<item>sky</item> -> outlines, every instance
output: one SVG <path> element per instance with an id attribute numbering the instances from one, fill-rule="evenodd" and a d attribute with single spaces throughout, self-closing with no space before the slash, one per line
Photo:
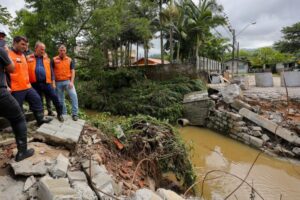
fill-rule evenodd
<path id="1" fill-rule="evenodd" d="M 299 12 L 300 6 L 300 0 L 217 0 L 218 3 L 222 5 L 232 27 L 236 30 L 237 38 L 241 48 L 252 49 L 266 46 L 270 46 L 281 38 L 281 29 L 286 26 L 289 26 L 300 21 L 300 16 Z M 7 7 L 13 16 L 15 16 L 15 11 L 20 9 L 25 6 L 24 0 L 0 0 L 0 5 Z M 152 41 L 153 46 L 150 50 L 150 54 L 160 54 L 159 43 L 159 39 L 157 39 Z M 229 32 L 222 27 L 217 28 L 217 30 L 224 37 L 232 38 Z M 248 25 L 255 21 L 256 25 Z M 196 4 L 198 0 L 194 0 Z"/>

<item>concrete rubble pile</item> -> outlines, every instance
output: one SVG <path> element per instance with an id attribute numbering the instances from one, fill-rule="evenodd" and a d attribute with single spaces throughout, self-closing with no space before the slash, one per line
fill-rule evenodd
<path id="1" fill-rule="evenodd" d="M 236 83 L 224 85 L 212 84 L 208 85 L 208 98 L 196 99 L 204 104 L 214 100 L 213 106 L 206 108 L 210 110 L 206 115 L 201 117 L 206 119 L 205 125 L 201 125 L 215 130 L 232 138 L 259 149 L 263 150 L 272 155 L 281 155 L 287 157 L 300 158 L 299 150 L 300 148 L 300 123 L 297 117 L 300 117 L 300 112 L 299 108 L 300 96 L 295 94 L 295 87 L 291 95 L 290 102 L 286 103 L 286 98 L 282 94 L 284 88 L 281 88 L 281 94 L 275 88 L 273 93 L 264 92 L 265 90 L 254 88 L 249 89 L 249 80 L 243 79 L 232 81 Z M 186 119 L 180 119 L 184 124 L 188 124 L 195 117 L 186 115 Z M 198 112 L 195 107 L 194 112 Z M 250 92 L 257 90 L 259 92 Z M 285 119 L 287 114 L 288 116 L 287 120 Z"/>
<path id="2" fill-rule="evenodd" d="M 86 135 L 82 135 L 85 121 L 81 120 L 75 122 L 67 118 L 65 123 L 60 123 L 54 119 L 50 124 L 45 124 L 38 128 L 33 136 L 48 143 L 36 142 L 29 142 L 29 147 L 35 149 L 35 155 L 20 162 L 10 161 L 10 165 L 16 177 L 12 178 L 9 174 L 4 176 L 0 176 L 0 199 L 41 199 L 45 200 L 62 199 L 85 200 L 110 199 L 114 197 L 121 199 L 176 199 L 180 200 L 184 198 L 170 190 L 160 188 L 155 191 L 155 185 L 152 190 L 145 188 L 138 188 L 134 185 L 133 189 L 129 195 L 124 195 L 123 191 L 124 187 L 122 182 L 117 181 L 116 177 L 106 169 L 106 165 L 102 164 L 101 158 L 97 159 L 94 157 L 90 159 L 84 158 L 80 161 L 71 155 L 81 136 L 84 143 L 98 144 L 102 141 L 95 134 L 90 137 Z"/>

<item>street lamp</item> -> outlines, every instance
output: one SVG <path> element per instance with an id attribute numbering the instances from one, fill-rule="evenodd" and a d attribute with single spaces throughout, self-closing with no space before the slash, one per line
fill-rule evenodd
<path id="1" fill-rule="evenodd" d="M 230 32 L 231 30 L 233 38 L 232 51 L 232 77 L 234 73 L 234 68 L 235 64 L 234 66 L 235 60 L 234 62 L 235 58 L 235 47 L 236 37 L 242 33 L 244 31 L 251 25 L 255 25 L 256 23 L 257 22 L 252 22 L 248 24 L 241 30 L 241 31 L 236 34 L 235 33 L 235 29 L 231 29 Z M 239 44 L 238 42 L 237 57 L 239 60 Z M 238 73 L 238 63 L 237 65 L 237 75 Z"/>

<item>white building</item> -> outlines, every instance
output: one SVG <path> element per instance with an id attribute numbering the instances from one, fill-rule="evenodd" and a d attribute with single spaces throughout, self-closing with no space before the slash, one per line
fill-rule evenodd
<path id="1" fill-rule="evenodd" d="M 248 73 L 249 66 L 248 62 L 247 62 L 243 60 L 234 59 L 234 60 L 233 64 L 234 62 L 233 69 L 234 73 Z M 232 69 L 232 58 L 231 60 L 227 60 L 224 64 L 225 64 L 225 68 L 229 70 L 231 73 Z"/>

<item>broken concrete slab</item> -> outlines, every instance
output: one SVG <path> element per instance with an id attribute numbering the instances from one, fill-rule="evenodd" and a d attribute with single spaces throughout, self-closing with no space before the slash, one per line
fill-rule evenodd
<path id="1" fill-rule="evenodd" d="M 17 200 L 15 199 L 21 200 L 25 200 L 28 198 L 26 194 L 24 193 L 23 192 L 24 182 L 20 181 L 17 181 L 8 176 L 0 176 L 0 199 L 7 200 Z"/>
<path id="2" fill-rule="evenodd" d="M 158 188 L 156 192 L 162 199 L 167 200 L 184 200 L 184 198 L 183 198 L 176 193 L 170 190 L 162 189 L 164 188 L 159 188 L 159 190 Z"/>
<path id="3" fill-rule="evenodd" d="M 238 111 L 242 108 L 246 108 L 250 110 L 252 110 L 252 106 L 245 102 L 239 99 L 234 99 L 233 103 L 230 104 L 230 106 Z"/>
<path id="4" fill-rule="evenodd" d="M 234 99 L 240 96 L 241 94 L 241 90 L 239 86 L 235 84 L 230 84 L 232 85 L 229 85 L 225 87 L 221 90 L 221 93 L 223 97 L 224 102 L 229 104 L 234 102 Z"/>
<path id="5" fill-rule="evenodd" d="M 297 135 L 282 127 L 277 125 L 277 124 L 261 116 L 245 108 L 243 108 L 239 111 L 240 115 L 241 115 L 245 117 L 251 121 L 262 127 L 266 129 L 272 133 L 286 140 L 287 141 L 297 145 L 300 145 L 300 139 Z"/>
<path id="6" fill-rule="evenodd" d="M 74 189 L 73 190 L 70 186 L 67 178 L 64 178 L 54 179 L 48 176 L 44 176 L 44 177 L 40 179 L 39 183 L 38 198 L 41 199 L 46 200 L 61 199 L 65 199 L 80 200 L 80 198 Z"/>
<path id="7" fill-rule="evenodd" d="M 25 182 L 23 190 L 25 192 L 28 190 L 37 182 L 34 176 L 30 176 L 30 178 L 29 176 Z"/>
<path id="8" fill-rule="evenodd" d="M 61 149 L 54 149 L 56 148 L 50 146 L 43 143 L 35 142 L 27 144 L 29 148 L 33 148 L 35 150 L 35 154 L 31 157 L 19 162 L 15 162 L 13 159 L 11 163 L 10 164 L 14 171 L 15 175 L 22 175 L 26 176 L 37 175 L 44 175 L 48 172 L 50 168 L 52 168 L 51 160 L 55 160 L 58 155 L 62 154 L 68 157 L 69 151 Z M 15 150 L 15 154 L 17 152 L 16 148 Z M 43 152 L 42 154 L 39 152 Z"/>
<path id="9" fill-rule="evenodd" d="M 294 147 L 292 151 L 294 153 L 298 156 L 300 156 L 300 148 L 298 147 Z"/>
<path id="10" fill-rule="evenodd" d="M 105 194 L 113 195 L 115 194 L 114 188 L 114 184 L 115 184 L 112 178 L 109 174 L 104 173 L 100 173 L 98 174 L 92 178 L 92 185 L 94 189 L 97 193 L 100 198 L 101 199 L 107 197 L 107 195 Z M 106 194 L 102 193 L 103 192 L 107 193 Z"/>
<path id="11" fill-rule="evenodd" d="M 57 120 L 58 119 L 53 119 L 50 123 L 46 123 L 37 129 L 37 134 L 33 137 L 36 137 L 40 139 L 42 137 L 47 142 L 51 143 L 62 144 L 72 149 L 78 141 L 85 122 L 84 120 L 73 121 L 70 116 L 66 116 L 64 122 L 62 123 Z"/>
<path id="12" fill-rule="evenodd" d="M 20 162 L 13 162 L 11 163 L 11 167 L 13 168 L 15 175 L 31 176 L 32 175 L 44 175 L 48 172 L 48 168 L 45 164 L 45 161 L 40 161 L 36 163 L 32 162 L 32 160 L 26 159 Z"/>
<path id="13" fill-rule="evenodd" d="M 51 175 L 54 177 L 65 177 L 67 173 L 69 162 L 68 158 L 67 158 L 61 154 L 59 154 L 56 160 L 56 162 L 54 166 L 50 170 Z"/>
<path id="14" fill-rule="evenodd" d="M 85 174 L 83 173 L 85 172 L 79 171 L 68 171 L 67 174 L 69 180 L 72 185 L 75 182 L 79 182 L 79 181 L 83 182 L 87 182 L 87 179 Z"/>
<path id="15" fill-rule="evenodd" d="M 107 169 L 106 169 L 105 165 L 99 165 L 96 161 L 92 161 L 91 164 L 91 170 L 90 167 L 90 162 L 91 161 L 87 160 L 82 163 L 82 166 L 87 175 L 89 175 L 91 177 L 95 177 L 97 175 L 101 173 L 108 173 Z"/>
<path id="16" fill-rule="evenodd" d="M 74 188 L 78 195 L 81 200 L 97 200 L 98 198 L 94 191 L 91 189 L 87 183 L 88 182 L 76 181 L 72 183 L 72 187 Z"/>
<path id="17" fill-rule="evenodd" d="M 108 174 L 108 172 L 104 165 L 100 165 L 95 161 L 86 160 L 82 162 L 82 166 L 84 170 L 92 184 L 92 186 L 97 195 L 100 199 L 104 198 L 104 199 L 108 197 L 103 192 L 107 194 L 113 195 L 119 193 L 119 189 L 116 184 L 112 178 L 112 176 Z"/>
<path id="18" fill-rule="evenodd" d="M 145 188 L 137 190 L 131 199 L 134 200 L 164 200 L 161 197 L 152 191 L 148 189 Z"/>

